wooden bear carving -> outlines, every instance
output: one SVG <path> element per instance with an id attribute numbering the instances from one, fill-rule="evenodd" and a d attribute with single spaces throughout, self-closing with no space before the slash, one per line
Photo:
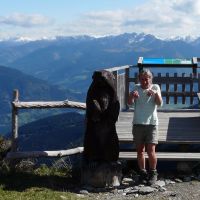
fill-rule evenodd
<path id="1" fill-rule="evenodd" d="M 119 147 L 118 136 L 117 136 L 115 124 L 118 118 L 120 105 L 117 96 L 114 86 L 114 77 L 112 73 L 105 70 L 100 71 L 95 71 L 93 75 L 93 81 L 90 86 L 87 94 L 86 105 L 86 128 L 84 140 L 84 158 L 86 162 L 95 161 L 117 161 L 119 156 Z"/>

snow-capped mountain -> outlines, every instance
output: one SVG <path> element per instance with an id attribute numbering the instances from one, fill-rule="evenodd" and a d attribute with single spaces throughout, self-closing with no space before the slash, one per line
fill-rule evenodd
<path id="1" fill-rule="evenodd" d="M 47 81 L 53 84 L 57 84 L 63 87 L 78 90 L 86 90 L 91 79 L 91 75 L 94 70 L 129 64 L 136 64 L 139 56 L 148 57 L 184 58 L 200 57 L 200 38 L 191 38 L 193 37 L 163 39 L 155 37 L 154 35 L 141 33 L 124 33 L 124 34 L 113 36 L 98 37 L 82 36 L 76 36 L 66 37 L 62 36 L 54 38 L 49 38 L 33 41 L 26 40 L 26 38 L 16 38 L 12 40 L 4 41 L 0 41 L 0 64 L 20 70 L 26 73 Z"/>

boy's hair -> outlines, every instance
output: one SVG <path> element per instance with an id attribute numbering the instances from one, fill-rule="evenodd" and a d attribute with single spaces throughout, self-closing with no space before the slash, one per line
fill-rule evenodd
<path id="1" fill-rule="evenodd" d="M 151 77 L 151 79 L 153 79 L 153 75 L 151 71 L 150 70 L 146 68 L 147 69 L 143 69 L 139 72 L 139 76 L 144 75 L 149 75 L 147 76 Z"/>

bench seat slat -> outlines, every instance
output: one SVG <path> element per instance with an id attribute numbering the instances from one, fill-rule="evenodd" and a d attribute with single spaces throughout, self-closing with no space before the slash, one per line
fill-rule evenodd
<path id="1" fill-rule="evenodd" d="M 200 144 L 200 112 L 191 110 L 191 113 L 188 109 L 185 113 L 182 109 L 182 111 L 174 112 L 176 111 L 170 112 L 171 111 L 166 112 L 158 111 L 159 124 L 159 144 Z M 116 128 L 120 144 L 127 143 L 133 143 L 134 139 L 132 133 L 132 128 L 133 112 L 121 112 L 119 116 L 119 120 L 116 124 Z M 188 153 L 182 152 L 157 152 L 157 156 L 158 160 L 162 160 L 187 161 L 200 161 L 200 152 L 186 152 Z M 119 158 L 128 160 L 137 159 L 137 152 L 120 152 Z"/>
<path id="2" fill-rule="evenodd" d="M 159 112 L 158 110 L 159 124 L 159 142 L 164 143 L 193 143 L 195 144 L 200 143 L 200 109 L 198 113 L 197 110 L 188 110 L 180 112 L 180 111 L 175 112 L 175 111 L 172 112 L 168 111 L 168 112 L 160 110 Z M 117 123 L 116 124 L 116 128 L 118 136 L 120 142 L 132 142 L 133 140 L 132 129 L 132 121 L 134 113 L 132 112 L 120 112 L 119 119 Z"/>
<path id="3" fill-rule="evenodd" d="M 158 160 L 165 160 L 183 161 L 192 161 L 197 160 L 195 161 L 200 161 L 200 153 L 194 152 L 190 153 L 182 152 L 157 152 L 157 156 Z M 137 159 L 137 153 L 135 152 L 120 152 L 119 157 L 120 159 L 133 160 Z M 145 152 L 145 154 L 147 158 L 147 154 Z"/>

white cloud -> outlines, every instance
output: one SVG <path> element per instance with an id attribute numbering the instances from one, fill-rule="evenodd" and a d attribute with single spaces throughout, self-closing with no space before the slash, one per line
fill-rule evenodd
<path id="1" fill-rule="evenodd" d="M 14 26 L 15 35 L 21 35 L 29 37 L 42 37 L 46 36 L 50 37 L 62 35 L 90 35 L 94 36 L 113 35 L 120 34 L 126 32 L 132 32 L 153 34 L 158 37 L 165 38 L 176 36 L 200 36 L 200 0 L 147 0 L 143 3 L 128 9 L 124 10 L 123 9 L 113 10 L 90 11 L 79 16 L 72 20 L 68 19 L 64 24 L 54 23 L 48 18 L 42 15 L 37 14 L 27 15 L 19 13 L 4 17 L 0 17 L 0 24 L 9 25 L 10 29 Z M 33 27 L 30 31 L 29 27 Z M 23 29 L 19 30 L 21 26 Z M 0 33 L 1 36 L 4 33 Z"/>
<path id="2" fill-rule="evenodd" d="M 115 34 L 119 34 L 125 32 L 144 32 L 156 35 L 160 37 L 183 36 L 190 35 L 195 36 L 199 36 L 200 18 L 200 0 L 159 0 L 150 0 L 145 3 L 137 7 L 129 8 L 129 10 L 110 10 L 98 12 L 90 12 L 82 16 L 82 18 L 78 21 L 68 24 L 66 31 L 73 33 L 82 33 L 96 35 Z"/>
<path id="3" fill-rule="evenodd" d="M 150 33 L 163 38 L 175 36 L 185 36 L 189 35 L 194 36 L 200 36 L 199 32 L 200 24 L 200 0 L 147 0 L 146 2 L 137 6 L 131 8 L 131 7 L 127 10 L 117 9 L 119 10 L 112 10 L 92 11 L 85 13 L 78 19 L 76 21 L 68 22 L 65 25 L 57 26 L 56 31 L 54 28 L 54 33 L 65 35 L 78 35 L 83 34 L 99 36 L 106 35 L 113 35 L 120 34 L 126 32 Z"/>
<path id="4" fill-rule="evenodd" d="M 8 16 L 2 17 L 0 17 L 0 24 L 16 26 L 23 27 L 30 27 L 41 26 L 48 25 L 53 22 L 52 21 L 52 20 L 44 16 L 38 14 L 34 14 L 30 15 L 19 13 L 15 13 L 13 14 Z"/>

